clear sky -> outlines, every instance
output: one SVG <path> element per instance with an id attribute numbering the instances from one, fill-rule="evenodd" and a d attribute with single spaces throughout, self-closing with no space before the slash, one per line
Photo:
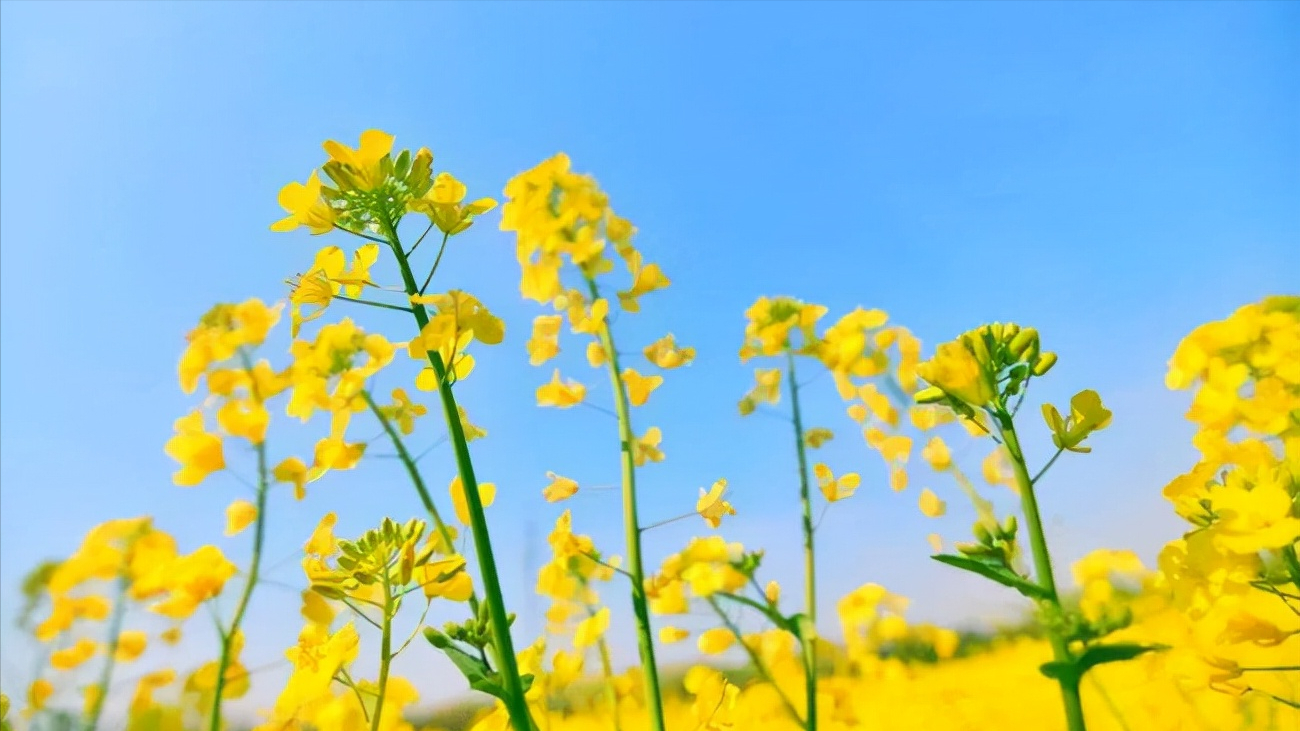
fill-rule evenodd
<path id="1" fill-rule="evenodd" d="M 1078 388 L 1097 388 L 1115 412 L 1114 426 L 1094 438 L 1095 453 L 1062 461 L 1041 497 L 1062 563 L 1098 546 L 1135 548 L 1147 561 L 1179 529 L 1158 491 L 1193 460 L 1183 395 L 1163 390 L 1164 364 L 1183 333 L 1268 293 L 1300 292 L 1300 8 L 1291 3 L 1002 4 L 776 3 L 440 3 L 3 3 L 0 13 L 0 351 L 0 615 L 5 690 L 18 690 L 31 655 L 11 631 L 21 574 L 40 559 L 69 553 L 87 528 L 106 518 L 151 514 L 187 548 L 212 541 L 241 561 L 249 538 L 222 539 L 223 507 L 247 489 L 226 475 L 194 489 L 173 488 L 163 447 L 173 420 L 195 404 L 175 382 L 183 335 L 214 301 L 285 297 L 284 281 L 336 237 L 272 234 L 278 188 L 322 162 L 320 143 L 379 126 L 410 148 L 425 145 L 477 195 L 498 196 L 509 176 L 562 149 L 601 181 L 617 210 L 640 227 L 639 246 L 673 278 L 672 288 L 644 299 L 644 314 L 619 318 L 620 338 L 634 346 L 669 331 L 701 352 L 692 368 L 671 372 L 637 423 L 663 427 L 668 461 L 643 473 L 646 520 L 689 511 L 698 487 L 727 476 L 739 511 L 725 535 L 769 550 L 770 573 L 796 591 L 798 523 L 789 428 L 773 418 L 739 419 L 734 406 L 752 378 L 736 357 L 746 308 L 759 294 L 790 294 L 829 305 L 834 316 L 856 306 L 881 307 L 931 345 L 987 320 L 1015 320 L 1038 327 L 1062 360 L 1037 396 L 1063 402 Z M 528 367 L 522 346 L 537 305 L 519 299 L 512 240 L 493 213 L 453 247 L 442 282 L 474 292 L 507 320 L 506 344 L 477 352 L 481 368 L 461 389 L 464 405 L 491 436 L 473 446 L 481 475 L 500 487 L 489 517 L 505 563 L 506 593 L 521 613 L 539 612 L 525 569 L 544 557 L 544 537 L 559 509 L 539 497 L 548 468 L 592 485 L 617 481 L 615 424 L 597 410 L 536 410 L 532 391 L 550 372 Z M 971 518 L 950 482 L 920 474 L 902 495 L 887 490 L 885 469 L 851 429 L 827 379 L 812 388 L 811 421 L 842 430 L 824 456 L 836 470 L 861 470 L 866 485 L 821 523 L 823 604 L 868 580 L 913 597 L 912 617 L 956 623 L 1012 614 L 1016 598 L 925 559 L 927 532 L 962 539 Z M 341 511 L 340 535 L 361 532 L 383 516 L 414 517 L 420 507 L 392 461 L 377 459 L 362 471 L 317 483 L 306 501 L 273 500 L 269 550 L 274 581 L 302 583 L 293 555 L 324 511 Z M 297 632 L 296 593 L 268 585 L 255 600 L 247 664 L 274 662 Z M 572 502 L 578 528 L 620 553 L 616 492 L 588 489 Z M 281 455 L 303 450 L 325 427 L 281 420 L 271 430 Z M 649 535 L 652 564 L 703 527 L 691 521 Z M 606 401 L 609 389 L 572 346 L 561 364 Z M 336 308 L 400 340 L 410 336 L 404 318 Z M 950 499 L 951 516 L 932 522 L 915 509 L 924 484 Z M 200 620 L 174 662 L 192 666 L 214 647 Z M 634 655 L 622 588 L 609 589 L 622 623 L 615 642 L 624 662 Z M 445 447 L 424 461 L 440 497 L 454 468 Z M 445 673 L 427 648 L 414 647 L 407 671 Z M 432 444 L 442 430 L 430 419 L 416 438 Z M 381 389 L 403 384 L 406 372 L 381 379 Z M 540 627 L 524 618 L 521 639 Z"/>

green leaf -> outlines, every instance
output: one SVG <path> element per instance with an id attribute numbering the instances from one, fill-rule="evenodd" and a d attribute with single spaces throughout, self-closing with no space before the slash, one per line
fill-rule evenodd
<path id="1" fill-rule="evenodd" d="M 1017 574 L 1003 564 L 955 555 L 943 554 L 930 557 L 942 563 L 975 573 L 1016 590 L 1026 597 L 1037 600 L 1050 598 L 1050 594 L 1042 587 Z"/>
<path id="2" fill-rule="evenodd" d="M 1098 644 L 1090 646 L 1078 657 L 1070 661 L 1056 661 L 1046 663 L 1040 666 L 1040 672 L 1048 678 L 1077 682 L 1091 668 L 1101 664 L 1130 660 L 1146 653 L 1168 649 L 1168 645 L 1147 645 L 1132 643 L 1115 643 L 1113 644 Z"/>
<path id="3" fill-rule="evenodd" d="M 467 680 L 471 688 L 506 701 L 505 691 L 496 681 L 496 676 L 482 659 L 464 651 L 449 642 L 435 642 L 426 634 L 432 644 L 449 658 Z"/>

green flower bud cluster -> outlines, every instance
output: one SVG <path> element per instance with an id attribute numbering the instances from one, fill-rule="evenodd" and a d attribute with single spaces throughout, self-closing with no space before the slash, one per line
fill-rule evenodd
<path id="1" fill-rule="evenodd" d="M 990 528 L 989 521 L 979 520 L 972 527 L 977 543 L 956 543 L 955 547 L 957 551 L 972 558 L 991 559 L 1004 566 L 1010 567 L 1017 553 L 1016 537 L 1018 529 L 1018 522 L 1015 515 L 1009 515 L 1000 525 L 995 523 Z"/>
<path id="2" fill-rule="evenodd" d="M 915 394 L 915 400 L 922 404 L 945 403 L 962 416 L 971 416 L 976 408 L 992 408 L 1005 403 L 1008 398 L 1021 393 L 1030 378 L 1043 376 L 1056 364 L 1056 353 L 1041 351 L 1038 331 L 1033 328 L 1022 328 L 1018 324 L 995 322 L 964 333 L 954 341 L 940 346 L 934 358 L 918 367 L 918 374 L 932 385 Z"/>

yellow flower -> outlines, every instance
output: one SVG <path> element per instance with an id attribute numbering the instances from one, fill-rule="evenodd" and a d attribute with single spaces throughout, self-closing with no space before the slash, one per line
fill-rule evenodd
<path id="1" fill-rule="evenodd" d="M 982 464 L 982 472 L 984 480 L 991 485 L 1005 485 L 1018 492 L 1017 480 L 1012 472 L 1009 460 L 1004 447 L 998 446 L 984 460 Z"/>
<path id="2" fill-rule="evenodd" d="M 402 434 L 409 435 L 413 432 L 415 419 L 426 415 L 428 411 L 424 405 L 413 403 L 404 389 L 396 388 L 392 392 L 393 404 L 381 408 L 381 412 L 388 418 L 396 422 Z"/>
<path id="3" fill-rule="evenodd" d="M 610 613 L 609 607 L 604 607 L 591 616 L 581 621 L 574 632 L 573 644 L 576 649 L 583 649 L 594 645 L 605 633 L 609 627 Z"/>
<path id="4" fill-rule="evenodd" d="M 446 171 L 437 175 L 431 188 L 421 197 L 411 201 L 408 207 L 414 211 L 426 214 L 432 224 L 445 234 L 454 235 L 464 231 L 472 225 L 474 217 L 489 212 L 497 206 L 496 201 L 489 197 L 481 198 L 467 204 L 463 204 L 468 188 Z"/>
<path id="5" fill-rule="evenodd" d="M 652 263 L 643 265 L 641 253 L 633 251 L 628 259 L 628 267 L 634 282 L 629 290 L 617 292 L 621 307 L 625 310 L 631 312 L 639 312 L 639 297 L 647 293 L 668 287 L 671 283 L 657 264 Z"/>
<path id="6" fill-rule="evenodd" d="M 657 427 L 650 427 L 642 437 L 638 438 L 634 448 L 634 462 L 637 467 L 643 466 L 648 462 L 662 462 L 665 454 L 659 449 L 662 439 L 661 430 Z"/>
<path id="7" fill-rule="evenodd" d="M 815 449 L 819 448 L 829 441 L 833 439 L 834 435 L 832 431 L 828 429 L 820 427 L 816 427 L 806 430 L 804 440 L 806 445 L 810 448 Z"/>
<path id="8" fill-rule="evenodd" d="M 708 655 L 720 654 L 730 648 L 735 643 L 735 637 L 730 630 L 723 628 L 712 628 L 702 633 L 697 640 L 697 646 L 701 653 Z"/>
<path id="9" fill-rule="evenodd" d="M 673 644 L 690 636 L 690 631 L 672 626 L 665 626 L 660 629 L 658 635 L 660 642 L 664 644 Z"/>
<path id="10" fill-rule="evenodd" d="M 658 367 L 666 369 L 671 369 L 690 364 L 695 357 L 696 352 L 694 348 L 690 347 L 679 348 L 675 342 L 674 336 L 670 333 L 645 348 L 644 355 L 649 361 Z"/>
<path id="11" fill-rule="evenodd" d="M 181 464 L 180 470 L 173 475 L 174 483 L 181 486 L 191 486 L 199 484 L 211 473 L 225 469 L 224 454 L 220 437 L 204 430 L 202 412 L 195 411 L 176 420 L 174 428 L 177 433 L 166 444 L 165 451 L 169 456 Z"/>
<path id="12" fill-rule="evenodd" d="M 934 436 L 922 450 L 922 456 L 929 464 L 934 471 L 944 471 L 952 468 L 952 461 L 951 454 L 948 447 L 940 437 Z"/>
<path id="13" fill-rule="evenodd" d="M 589 363 L 593 368 L 597 368 L 605 364 L 607 360 L 607 354 L 602 344 L 598 341 L 593 341 L 588 343 L 586 350 L 586 356 Z"/>
<path id="14" fill-rule="evenodd" d="M 977 408 L 989 405 L 994 397 L 994 387 L 991 373 L 977 357 L 961 340 L 939 344 L 933 358 L 917 366 L 917 374 L 930 384 L 941 389 L 947 394 Z"/>
<path id="15" fill-rule="evenodd" d="M 466 493 L 459 474 L 450 482 L 449 489 L 455 513 L 460 523 L 467 526 L 471 524 L 469 509 Z M 494 501 L 496 490 L 494 483 L 479 483 L 478 488 L 478 495 L 483 508 L 490 507 Z"/>
<path id="16" fill-rule="evenodd" d="M 234 536 L 246 529 L 256 518 L 258 513 L 257 507 L 251 502 L 244 500 L 236 500 L 229 505 L 226 510 L 227 523 L 225 531 L 225 536 Z"/>
<path id="17" fill-rule="evenodd" d="M 426 563 L 422 568 L 423 573 L 422 584 L 424 593 L 427 598 L 442 598 L 455 602 L 466 602 L 473 593 L 472 579 L 467 571 L 465 558 L 457 553 L 447 557 Z"/>
<path id="18" fill-rule="evenodd" d="M 488 432 L 483 428 L 474 424 L 470 421 L 467 413 L 463 407 L 459 405 L 457 405 L 458 416 L 466 442 L 471 442 L 487 436 Z"/>
<path id="19" fill-rule="evenodd" d="M 126 630 L 120 633 L 115 657 L 118 662 L 131 662 L 140 656 L 147 647 L 147 636 L 145 632 L 137 630 Z"/>
<path id="20" fill-rule="evenodd" d="M 328 234 L 334 227 L 337 213 L 322 196 L 322 185 L 316 171 L 312 171 L 305 185 L 295 182 L 288 183 L 281 190 L 278 197 L 279 204 L 289 215 L 271 225 L 271 231 L 282 232 L 292 231 L 300 226 L 307 226 L 313 235 Z"/>
<path id="21" fill-rule="evenodd" d="M 322 517 L 303 549 L 305 554 L 309 556 L 324 557 L 332 555 L 337 549 L 337 541 L 333 533 L 333 529 L 337 521 L 337 514 L 329 512 Z"/>
<path id="22" fill-rule="evenodd" d="M 305 486 L 308 480 L 308 470 L 305 464 L 299 459 L 295 457 L 288 457 L 272 469 L 272 477 L 278 482 L 286 482 L 294 485 L 296 499 L 301 500 L 305 497 Z"/>
<path id="23" fill-rule="evenodd" d="M 552 481 L 543 490 L 544 499 L 550 503 L 558 502 L 572 497 L 579 489 L 578 483 L 572 479 L 547 471 L 547 477 Z"/>
<path id="24" fill-rule="evenodd" d="M 552 381 L 536 389 L 536 398 L 539 406 L 544 407 L 568 408 L 577 405 L 584 400 L 586 391 L 585 386 L 573 380 L 561 381 L 559 369 L 555 369 Z"/>
<path id="25" fill-rule="evenodd" d="M 315 591 L 309 589 L 301 592 L 301 603 L 300 614 L 307 621 L 328 628 L 334 619 L 335 612 L 326 599 Z"/>
<path id="26" fill-rule="evenodd" d="M 563 319 L 561 315 L 544 315 L 534 318 L 532 335 L 526 344 L 530 364 L 535 366 L 539 365 L 556 356 L 559 352 L 558 336 Z"/>
<path id="27" fill-rule="evenodd" d="M 818 482 L 819 488 L 828 502 L 835 502 L 852 496 L 860 484 L 860 476 L 856 473 L 848 473 L 837 479 L 828 466 L 823 463 L 816 463 L 813 469 L 814 475 Z"/>
<path id="28" fill-rule="evenodd" d="M 89 660 L 98 650 L 98 643 L 86 638 L 78 639 L 73 646 L 50 653 L 49 662 L 54 669 L 62 671 L 70 670 L 79 666 Z"/>
<path id="29" fill-rule="evenodd" d="M 1043 416 L 1053 434 L 1053 442 L 1060 449 L 1081 453 L 1088 453 L 1092 448 L 1079 445 L 1093 432 L 1102 429 L 1109 425 L 1113 414 L 1103 406 L 1100 396 L 1093 390 L 1084 390 L 1073 396 L 1070 403 L 1071 411 L 1069 418 L 1063 418 L 1054 405 L 1044 403 L 1042 407 Z"/>
<path id="30" fill-rule="evenodd" d="M 724 516 L 737 514 L 730 503 L 722 499 L 728 482 L 724 479 L 718 479 L 707 492 L 703 487 L 699 491 L 699 498 L 696 505 L 696 511 L 712 529 L 718 528 Z"/>
<path id="31" fill-rule="evenodd" d="M 622 379 L 627 389 L 629 400 L 632 406 L 641 406 L 646 403 L 650 394 L 665 380 L 659 375 L 643 376 L 634 369 L 629 368 L 622 371 Z"/>
<path id="32" fill-rule="evenodd" d="M 47 701 L 54 691 L 53 685 L 49 680 L 41 678 L 34 681 L 30 684 L 28 691 L 28 702 L 27 708 L 24 712 L 24 716 L 29 718 L 36 713 L 44 709 Z"/>
<path id="33" fill-rule="evenodd" d="M 946 510 L 946 503 L 942 500 L 933 492 L 928 487 L 922 490 L 919 502 L 919 506 L 923 515 L 933 518 L 939 517 L 945 514 Z"/>
<path id="34" fill-rule="evenodd" d="M 231 399 L 222 405 L 217 414 L 217 421 L 222 430 L 231 436 L 246 439 L 254 445 L 260 444 L 264 441 L 270 418 L 269 413 L 260 401 L 252 399 Z"/>
<path id="35" fill-rule="evenodd" d="M 326 165 L 327 173 L 342 167 L 347 173 L 346 178 L 356 189 L 364 191 L 374 190 L 385 182 L 385 174 L 383 161 L 391 152 L 395 138 L 377 129 L 363 131 L 360 137 L 360 143 L 357 150 L 333 140 L 323 142 L 323 147 L 331 159 Z"/>
<path id="36" fill-rule="evenodd" d="M 770 581 L 766 584 L 764 592 L 765 598 L 770 605 L 776 605 L 780 599 L 781 591 L 780 585 L 775 581 Z"/>

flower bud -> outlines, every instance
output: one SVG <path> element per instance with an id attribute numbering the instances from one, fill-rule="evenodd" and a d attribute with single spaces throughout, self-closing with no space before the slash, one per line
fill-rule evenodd
<path id="1" fill-rule="evenodd" d="M 427 641 L 436 648 L 441 649 L 445 649 L 451 646 L 451 641 L 446 635 L 431 627 L 424 628 L 424 635 Z"/>
<path id="2" fill-rule="evenodd" d="M 1010 341 L 1009 348 L 1012 355 L 1018 358 L 1030 347 L 1030 345 L 1038 340 L 1038 332 L 1033 328 L 1027 328 L 1022 330 Z"/>
<path id="3" fill-rule="evenodd" d="M 917 392 L 914 397 L 917 403 L 922 404 L 930 404 L 940 402 L 947 398 L 946 392 L 937 387 L 931 386 Z"/>
<path id="4" fill-rule="evenodd" d="M 1033 361 L 1032 372 L 1033 376 L 1043 376 L 1054 366 L 1057 360 L 1057 355 L 1053 352 L 1048 351 L 1041 354 Z"/>
<path id="5" fill-rule="evenodd" d="M 1002 529 L 1002 535 L 1007 538 L 1011 538 L 1016 535 L 1018 528 L 1018 523 L 1015 515 L 1008 515 L 1003 524 Z"/>
<path id="6" fill-rule="evenodd" d="M 769 604 L 774 605 L 779 601 L 780 595 L 780 585 L 775 581 L 769 581 L 765 588 L 765 596 Z"/>
<path id="7" fill-rule="evenodd" d="M 1008 323 L 1003 326 L 1001 342 L 1011 342 L 1021 330 L 1020 326 L 1015 323 Z"/>
<path id="8" fill-rule="evenodd" d="M 993 545 L 993 536 L 987 527 L 981 522 L 977 522 L 973 527 L 974 534 L 981 544 L 988 546 Z"/>

